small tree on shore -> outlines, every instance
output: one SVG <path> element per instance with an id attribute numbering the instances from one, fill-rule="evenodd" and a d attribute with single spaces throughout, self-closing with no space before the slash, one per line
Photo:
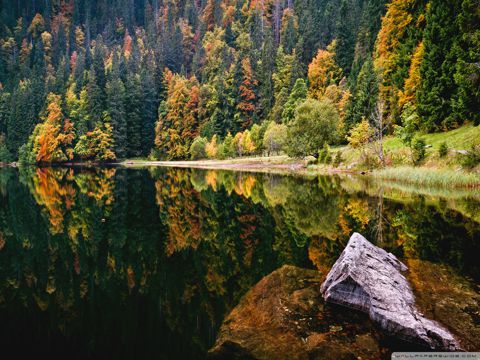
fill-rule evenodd
<path id="1" fill-rule="evenodd" d="M 194 160 L 203 159 L 207 157 L 206 150 L 207 141 L 205 138 L 201 137 L 196 137 L 198 138 L 195 138 L 190 147 L 190 155 L 192 160 Z"/>
<path id="2" fill-rule="evenodd" d="M 385 166 L 385 158 L 383 142 L 383 136 L 388 127 L 384 120 L 384 101 L 379 99 L 376 104 L 374 111 L 371 117 L 373 125 L 374 150 L 378 157 L 380 161 L 381 166 Z"/>
<path id="3" fill-rule="evenodd" d="M 282 124 L 278 124 L 273 121 L 269 123 L 264 135 L 263 141 L 263 145 L 267 152 L 269 157 L 273 153 L 279 153 L 283 148 L 285 144 L 287 136 L 287 129 L 286 125 Z"/>
<path id="4" fill-rule="evenodd" d="M 330 100 L 322 100 L 308 99 L 299 105 L 296 111 L 295 117 L 288 128 L 287 140 L 288 138 L 287 149 L 288 155 L 294 157 L 303 157 L 311 155 L 318 159 L 320 150 L 325 143 L 330 144 L 336 139 L 337 129 L 339 121 L 339 113 Z"/>

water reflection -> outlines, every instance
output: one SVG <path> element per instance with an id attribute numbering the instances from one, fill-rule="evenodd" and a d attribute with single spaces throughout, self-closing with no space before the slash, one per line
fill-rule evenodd
<path id="1" fill-rule="evenodd" d="M 480 228 L 477 217 L 480 201 L 474 196 L 469 198 L 420 194 L 406 196 L 404 190 L 385 188 L 348 178 L 319 177 L 314 179 L 246 174 L 223 171 L 199 171 L 152 168 L 147 170 L 55 168 L 30 168 L 19 170 L 0 168 L 0 343 L 4 349 L 36 349 L 41 353 L 80 357 L 117 357 L 202 358 L 215 339 L 215 334 L 224 317 L 238 302 L 240 297 L 262 277 L 284 264 L 327 270 L 339 255 L 353 231 L 359 231 L 384 248 L 402 257 L 448 265 L 463 279 L 470 277 L 480 283 Z"/>

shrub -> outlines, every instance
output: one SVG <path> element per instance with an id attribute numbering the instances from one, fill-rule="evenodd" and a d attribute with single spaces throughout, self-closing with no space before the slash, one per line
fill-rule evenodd
<path id="1" fill-rule="evenodd" d="M 218 145 L 217 152 L 217 158 L 218 160 L 222 160 L 226 159 L 225 149 L 225 145 L 226 144 L 222 143 Z"/>
<path id="2" fill-rule="evenodd" d="M 251 129 L 250 131 L 251 135 L 251 138 L 255 148 L 255 152 L 258 154 L 262 153 L 264 149 L 263 143 L 264 135 L 266 131 L 268 124 L 267 122 L 263 122 L 262 125 L 254 124 Z"/>
<path id="3" fill-rule="evenodd" d="M 412 142 L 412 158 L 414 165 L 418 165 L 419 164 L 425 159 L 426 155 L 426 144 L 424 139 L 420 138 L 416 139 Z"/>
<path id="4" fill-rule="evenodd" d="M 318 163 L 329 164 L 330 164 L 332 160 L 332 156 L 330 152 L 330 149 L 327 143 L 324 143 L 324 145 L 320 152 L 319 153 L 318 159 Z"/>
<path id="5" fill-rule="evenodd" d="M 439 156 L 441 158 L 445 157 L 448 153 L 448 146 L 446 142 L 442 142 L 444 143 L 441 143 L 438 150 Z"/>
<path id="6" fill-rule="evenodd" d="M 162 152 L 159 148 L 155 147 L 153 147 L 148 158 L 150 159 L 148 160 L 156 161 L 161 159 L 162 157 Z"/>
<path id="7" fill-rule="evenodd" d="M 473 168 L 478 165 L 480 164 L 480 145 L 473 145 L 471 149 L 464 155 L 463 156 L 462 166 L 468 168 Z"/>
<path id="8" fill-rule="evenodd" d="M 361 148 L 368 144 L 373 134 L 373 131 L 368 122 L 365 118 L 363 120 L 350 130 L 348 137 L 347 135 L 347 140 L 352 148 Z"/>
<path id="9" fill-rule="evenodd" d="M 343 162 L 342 153 L 341 151 L 337 151 L 334 158 L 333 162 L 333 166 L 336 167 L 337 167 Z"/>
<path id="10" fill-rule="evenodd" d="M 206 149 L 207 141 L 205 138 L 201 137 L 196 137 L 192 143 L 190 147 L 190 155 L 192 160 L 194 160 L 203 159 L 207 157 Z"/>
<path id="11" fill-rule="evenodd" d="M 372 169 L 381 167 L 381 163 L 379 157 L 375 154 L 371 152 L 364 152 L 364 153 L 361 158 L 362 162 L 361 163 L 362 167 L 363 167 L 367 169 Z"/>

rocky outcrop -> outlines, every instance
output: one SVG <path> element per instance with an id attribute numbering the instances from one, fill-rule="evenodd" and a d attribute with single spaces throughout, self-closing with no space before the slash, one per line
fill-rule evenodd
<path id="1" fill-rule="evenodd" d="M 364 313 L 352 313 L 348 310 L 338 307 L 334 309 L 330 307 L 326 308 L 318 290 L 325 277 L 321 272 L 290 266 L 284 266 L 261 279 L 243 298 L 225 319 L 218 334 L 216 343 L 209 353 L 209 359 L 259 359 L 292 360 L 367 359 L 387 358 L 388 350 L 380 345 L 382 335 Z"/>
<path id="2" fill-rule="evenodd" d="M 435 322 L 426 318 L 417 310 L 413 293 L 408 281 L 400 272 L 407 270 L 406 266 L 393 255 L 380 248 L 375 246 L 358 233 L 354 233 L 350 239 L 346 247 L 332 268 L 320 289 L 325 301 L 356 309 L 366 313 L 384 330 L 396 337 L 431 349 L 444 350 L 459 350 L 459 345 L 450 332 Z"/>

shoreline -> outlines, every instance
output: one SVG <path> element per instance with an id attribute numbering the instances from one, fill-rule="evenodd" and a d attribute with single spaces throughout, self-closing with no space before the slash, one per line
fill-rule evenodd
<path id="1" fill-rule="evenodd" d="M 325 166 L 313 169 L 308 167 L 305 160 L 292 159 L 285 156 L 274 156 L 270 157 L 258 157 L 240 158 L 224 160 L 199 160 L 169 161 L 125 160 L 117 165 L 129 168 L 154 166 L 159 167 L 188 168 L 210 170 L 225 170 L 246 172 L 267 173 L 289 175 L 309 176 L 320 175 L 349 174 L 360 174 L 365 172 L 334 168 Z"/>
<path id="2" fill-rule="evenodd" d="M 433 187 L 441 189 L 455 189 L 478 190 L 480 186 L 480 174 L 476 172 L 469 172 L 458 169 L 454 170 L 441 167 L 415 167 L 411 166 L 389 167 L 384 169 L 364 170 L 352 168 L 336 168 L 330 165 L 316 164 L 309 164 L 307 160 L 292 159 L 285 155 L 279 155 L 268 157 L 250 157 L 221 160 L 209 160 L 155 161 L 140 159 L 129 159 L 118 162 L 101 163 L 95 162 L 74 162 L 38 165 L 43 166 L 60 167 L 64 166 L 71 167 L 114 167 L 135 168 L 154 167 L 213 170 L 220 170 L 281 175 L 312 177 L 322 175 L 361 175 L 374 181 L 385 182 L 421 187 Z M 0 164 L 0 167 L 22 167 L 18 162 L 6 164 Z M 436 179 L 430 182 L 430 178 Z"/>

